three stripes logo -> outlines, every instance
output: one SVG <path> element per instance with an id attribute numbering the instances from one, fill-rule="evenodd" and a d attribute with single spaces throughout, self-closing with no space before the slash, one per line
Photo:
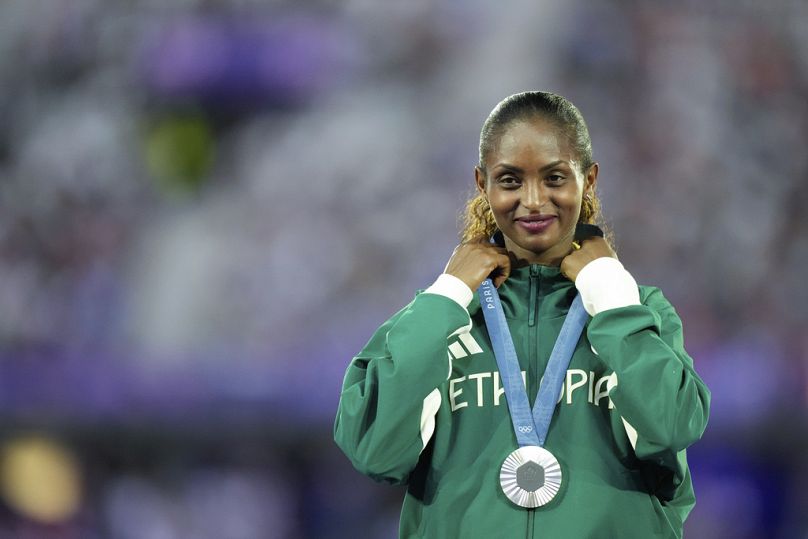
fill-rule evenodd
<path id="1" fill-rule="evenodd" d="M 470 333 L 463 333 L 458 336 L 458 340 L 453 342 L 448 346 L 449 354 L 452 359 L 458 359 L 484 352 L 479 345 L 473 338 Z"/>

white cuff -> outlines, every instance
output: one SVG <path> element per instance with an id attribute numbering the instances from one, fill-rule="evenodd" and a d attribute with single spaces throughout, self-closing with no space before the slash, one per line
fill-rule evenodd
<path id="1" fill-rule="evenodd" d="M 576 278 L 575 284 L 581 295 L 585 309 L 592 316 L 610 309 L 640 304 L 639 290 L 636 281 L 617 259 L 609 257 L 601 257 L 585 265 Z"/>
<path id="2" fill-rule="evenodd" d="M 466 310 L 473 297 L 473 292 L 462 280 L 450 274 L 442 273 L 431 286 L 426 289 L 423 293 L 430 293 L 444 296 L 454 301 Z"/>

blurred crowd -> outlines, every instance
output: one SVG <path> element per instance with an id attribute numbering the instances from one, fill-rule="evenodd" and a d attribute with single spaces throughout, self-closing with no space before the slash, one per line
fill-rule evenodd
<path id="1" fill-rule="evenodd" d="M 808 6 L 805 2 L 521 1 L 307 2 L 231 0 L 12 0 L 0 3 L 0 458 L 0 538 L 225 539 L 389 537 L 394 535 L 402 491 L 360 477 L 331 443 L 330 431 L 345 366 L 378 325 L 439 274 L 457 241 L 457 218 L 471 190 L 479 130 L 491 107 L 508 94 L 528 89 L 554 90 L 578 104 L 590 127 L 607 225 L 614 231 L 620 258 L 640 282 L 660 286 L 681 314 L 689 353 L 713 393 L 712 416 L 706 437 L 689 452 L 698 502 L 686 528 L 689 537 L 734 538 L 808 538 L 808 495 L 798 487 L 808 479 L 808 291 L 801 272 L 808 264 L 808 223 L 801 218 L 808 198 Z"/>

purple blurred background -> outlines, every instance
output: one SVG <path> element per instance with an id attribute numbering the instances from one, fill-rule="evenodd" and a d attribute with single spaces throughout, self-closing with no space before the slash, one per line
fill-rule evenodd
<path id="1" fill-rule="evenodd" d="M 682 315 L 688 348 L 713 395 L 711 420 L 705 438 L 689 451 L 698 503 L 686 526 L 688 538 L 808 538 L 808 292 L 803 271 L 808 263 L 808 3 L 800 1 L 465 2 L 441 0 L 398 3 L 309 1 L 7 0 L 0 4 L 0 527 L 0 538 L 220 539 L 392 537 L 403 490 L 375 484 L 352 469 L 330 438 L 344 368 L 377 326 L 440 273 L 457 241 L 457 217 L 472 186 L 479 126 L 502 97 L 529 88 L 563 93 L 580 107 L 589 125 L 601 171 L 599 189 L 623 262 L 640 282 L 660 286 Z"/>

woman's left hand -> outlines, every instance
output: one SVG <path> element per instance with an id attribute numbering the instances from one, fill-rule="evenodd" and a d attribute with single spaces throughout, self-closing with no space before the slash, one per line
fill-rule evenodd
<path id="1" fill-rule="evenodd" d="M 560 267 L 562 273 L 568 278 L 574 282 L 584 266 L 598 258 L 605 257 L 617 258 L 616 254 L 607 241 L 601 237 L 594 236 L 585 239 L 580 243 L 581 249 L 575 249 L 562 260 Z"/>

